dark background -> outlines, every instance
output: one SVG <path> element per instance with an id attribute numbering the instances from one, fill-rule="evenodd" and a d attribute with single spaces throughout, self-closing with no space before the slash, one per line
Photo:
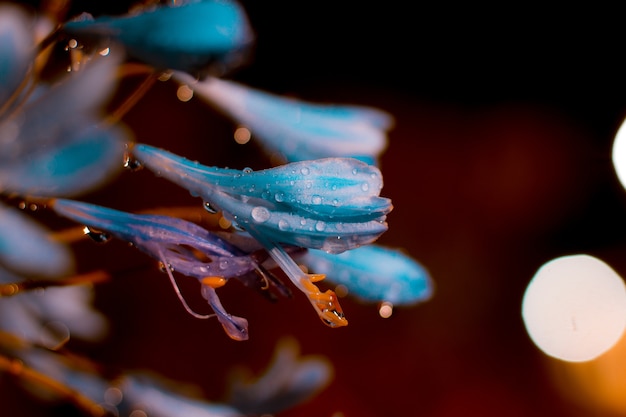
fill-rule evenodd
<path id="1" fill-rule="evenodd" d="M 596 401 L 604 369 L 593 364 L 572 366 L 550 360 L 535 347 L 525 332 L 520 313 L 523 291 L 539 266 L 557 256 L 585 252 L 602 258 L 623 275 L 626 271 L 626 196 L 613 171 L 610 154 L 612 141 L 626 111 L 626 90 L 623 59 L 623 31 L 618 11 L 598 7 L 552 11 L 537 7 L 508 6 L 495 9 L 397 2 L 269 2 L 245 1 L 244 6 L 258 37 L 253 59 L 231 77 L 252 86 L 313 101 L 371 105 L 386 110 L 396 117 L 388 148 L 381 161 L 385 184 L 382 194 L 393 199 L 394 209 L 388 218 L 390 229 L 378 242 L 405 250 L 429 270 L 436 286 L 433 299 L 412 308 L 396 308 L 391 319 L 379 318 L 376 305 L 364 305 L 348 297 L 341 302 L 351 325 L 338 330 L 324 327 L 301 296 L 271 304 L 246 289 L 233 284 L 220 293 L 227 310 L 250 321 L 250 341 L 231 342 L 215 322 L 199 321 L 184 313 L 167 281 L 150 260 L 117 241 L 96 247 L 88 241 L 78 245 L 86 270 L 109 261 L 121 273 L 111 282 L 97 287 L 97 305 L 112 318 L 112 333 L 104 343 L 93 345 L 72 341 L 72 346 L 113 368 L 131 369 L 152 368 L 172 379 L 197 384 L 208 400 L 221 398 L 230 367 L 241 364 L 259 372 L 268 361 L 276 343 L 283 335 L 294 335 L 305 354 L 328 355 L 335 368 L 335 382 L 317 397 L 281 416 L 373 417 L 416 416 L 626 416 L 626 406 L 618 401 Z M 229 140 L 233 126 L 199 101 L 175 102 L 173 85 L 159 84 L 124 118 L 138 141 L 157 145 L 210 165 L 262 168 L 269 163 L 253 142 L 242 147 Z M 200 203 L 179 189 L 142 171 L 127 173 L 104 190 L 84 198 L 123 209 Z M 125 10 L 126 3 L 76 1 L 69 12 L 116 13 Z M 179 281 L 190 302 L 203 309 L 194 285 Z M 606 365 L 618 373 L 626 367 L 619 359 Z M 619 391 L 624 381 L 616 378 L 608 384 Z"/>

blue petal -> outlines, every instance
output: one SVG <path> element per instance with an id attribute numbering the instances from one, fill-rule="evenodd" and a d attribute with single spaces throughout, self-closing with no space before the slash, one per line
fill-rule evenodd
<path id="1" fill-rule="evenodd" d="M 331 254 L 317 250 L 309 250 L 301 259 L 313 272 L 327 274 L 327 281 L 337 284 L 345 285 L 351 294 L 365 301 L 376 302 L 386 301 L 396 305 L 414 304 L 429 299 L 434 291 L 430 276 L 423 266 L 399 250 L 392 249 L 378 245 L 368 245 L 338 254 Z"/>
<path id="2" fill-rule="evenodd" d="M 62 243 L 52 240 L 48 231 L 25 215 L 14 209 L 0 205 L 0 264 L 25 276 L 37 276 L 50 278 L 65 275 L 73 269 L 73 257 L 68 247 Z"/>
<path id="3" fill-rule="evenodd" d="M 0 330 L 14 334 L 27 341 L 44 345 L 51 348 L 56 347 L 67 341 L 67 337 L 79 337 L 83 339 L 97 340 L 106 334 L 107 322 L 105 316 L 92 308 L 91 303 L 93 295 L 93 287 L 84 285 L 53 287 L 46 288 L 45 292 L 39 293 L 31 291 L 27 292 L 21 292 L 2 300 L 0 304 Z M 18 277 L 12 276 L 0 267 L 0 282 L 10 281 L 15 282 L 19 281 Z M 52 322 L 56 326 L 49 326 Z"/>
<path id="4" fill-rule="evenodd" d="M 71 196 L 91 190 L 101 185 L 121 171 L 123 157 L 125 150 L 125 134 L 122 130 L 110 128 L 104 130 L 94 127 L 70 133 L 75 136 L 56 146 L 34 149 L 21 157 L 17 160 L 0 164 L 0 188 L 23 195 L 50 196 Z"/>
<path id="5" fill-rule="evenodd" d="M 338 252 L 371 242 L 387 229 L 385 221 L 386 215 L 392 208 L 390 200 L 377 196 L 382 186 L 381 175 L 377 168 L 351 158 L 329 158 L 321 160 L 299 162 L 261 171 L 241 171 L 204 166 L 163 150 L 138 143 L 132 150 L 133 156 L 148 168 L 162 176 L 186 188 L 194 195 L 198 195 L 217 209 L 223 210 L 243 228 L 255 228 L 275 242 L 317 248 Z"/>
<path id="6" fill-rule="evenodd" d="M 113 16 L 104 16 L 93 19 L 83 18 L 65 23 L 63 29 L 66 33 L 88 42 L 93 39 L 120 42 L 130 55 L 160 69 L 176 69 L 193 73 L 204 70 L 207 66 L 217 61 L 227 65 L 236 63 L 242 50 L 250 45 L 253 40 L 252 31 L 242 7 L 236 1 L 212 0 L 188 1 L 178 5 L 149 8 L 136 13 L 117 17 Z"/>
<path id="7" fill-rule="evenodd" d="M 71 73 L 60 82 L 48 88 L 41 86 L 36 96 L 31 98 L 21 109 L 0 120 L 0 164 L 20 159 L 29 153 L 44 148 L 55 147 L 76 137 L 75 131 L 91 125 L 100 118 L 104 105 L 115 89 L 115 72 L 120 60 L 119 55 L 112 54 L 106 57 L 97 56 L 85 64 L 80 71 Z"/>
<path id="8" fill-rule="evenodd" d="M 0 108 L 16 89 L 27 72 L 28 68 L 32 61 L 34 42 L 32 31 L 28 30 L 32 25 L 24 11 L 20 8 L 14 5 L 4 4 L 0 6 Z"/>
<path id="9" fill-rule="evenodd" d="M 186 84 L 199 96 L 226 114 L 237 123 L 249 128 L 252 133 L 268 151 L 277 153 L 289 162 L 332 157 L 353 157 L 374 165 L 387 145 L 387 132 L 393 124 L 392 116 L 384 111 L 366 106 L 317 104 L 271 94 L 229 81 L 213 78 L 198 82 L 183 74 L 174 74 L 179 82 Z"/>
<path id="10" fill-rule="evenodd" d="M 132 243 L 139 249 L 184 275 L 200 279 L 210 276 L 229 278 L 242 276 L 257 269 L 258 265 L 252 257 L 225 240 L 194 223 L 167 216 L 143 214 L 132 214 L 92 204 L 62 199 L 56 199 L 49 205 L 60 215 L 103 232 L 107 232 L 121 239 Z M 189 248 L 195 249 L 210 259 L 199 259 Z"/>

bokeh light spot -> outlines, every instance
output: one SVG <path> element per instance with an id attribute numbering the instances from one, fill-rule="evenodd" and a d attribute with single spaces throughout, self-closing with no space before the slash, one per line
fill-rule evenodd
<path id="1" fill-rule="evenodd" d="M 553 259 L 540 267 L 526 289 L 522 303 L 522 316 L 529 335 L 538 348 L 548 355 L 565 361 L 580 362 L 592 360 L 609 350 L 620 338 L 626 325 L 626 287 L 621 277 L 603 261 L 588 255 L 580 254 Z"/>
<path id="2" fill-rule="evenodd" d="M 626 119 L 620 127 L 617 132 L 613 144 L 612 153 L 612 157 L 613 165 L 619 180 L 622 185 L 626 188 Z"/>

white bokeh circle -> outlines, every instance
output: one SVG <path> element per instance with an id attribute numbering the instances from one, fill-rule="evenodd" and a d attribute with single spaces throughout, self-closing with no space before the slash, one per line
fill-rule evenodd
<path id="1" fill-rule="evenodd" d="M 565 361 L 580 362 L 591 360 L 601 355 L 613 346 L 622 336 L 626 323 L 626 287 L 623 280 L 612 268 L 602 261 L 589 255 L 581 254 L 556 258 L 540 267 L 526 289 L 522 303 L 522 316 L 529 335 L 538 348 L 548 355 Z"/>

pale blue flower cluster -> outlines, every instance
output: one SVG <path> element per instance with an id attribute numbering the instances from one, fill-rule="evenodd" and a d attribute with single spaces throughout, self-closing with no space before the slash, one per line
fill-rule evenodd
<path id="1" fill-rule="evenodd" d="M 0 250 L 0 332 L 12 333 L 25 341 L 53 349 L 60 344 L 58 322 L 67 337 L 96 338 L 106 331 L 106 319 L 91 306 L 92 285 L 61 285 L 62 280 L 74 274 L 74 253 L 37 219 L 38 211 L 49 210 L 86 228 L 86 233 L 107 235 L 125 241 L 161 263 L 186 309 L 197 318 L 216 317 L 231 339 L 248 340 L 248 320 L 227 313 L 216 292 L 233 278 L 271 298 L 291 295 L 290 286 L 279 279 L 279 270 L 305 295 L 323 322 L 333 328 L 349 324 L 333 290 L 321 291 L 315 283 L 323 279 L 347 288 L 352 296 L 365 301 L 411 306 L 432 296 L 432 283 L 426 269 L 404 252 L 375 244 L 388 227 L 387 216 L 393 209 L 391 200 L 382 196 L 383 176 L 377 165 L 394 120 L 387 112 L 366 106 L 313 103 L 264 92 L 227 79 L 230 70 L 243 62 L 255 39 L 244 9 L 234 0 L 187 0 L 173 4 L 145 7 L 123 16 L 81 16 L 58 24 L 42 42 L 34 36 L 34 18 L 16 6 L 0 6 Z M 237 125 L 244 125 L 267 152 L 279 157 L 281 164 L 257 171 L 208 166 L 194 160 L 193 155 L 181 156 L 133 138 L 131 130 L 103 112 L 116 86 L 118 69 L 132 59 L 155 73 L 169 73 L 171 82 L 183 84 Z M 230 403 L 215 406 L 170 392 L 153 380 L 127 374 L 119 385 L 125 397 L 144 404 L 150 415 L 177 415 L 228 416 L 274 413 L 294 405 L 318 392 L 331 380 L 331 367 L 319 358 L 302 363 L 293 348 L 283 348 L 272 368 L 254 385 L 236 384 Z M 188 190 L 207 210 L 220 213 L 230 226 L 212 231 L 188 220 L 167 215 L 130 213 L 80 200 L 82 195 L 108 183 L 126 166 L 142 167 Z M 0 355 L 12 355 L 100 404 L 99 396 L 113 385 L 109 380 L 73 368 L 54 354 L 29 347 L 21 352 L 4 348 L 0 337 Z M 73 54 L 69 71 L 53 79 L 39 76 L 47 45 L 64 43 L 81 46 L 77 59 Z M 198 315 L 187 306 L 176 285 L 175 273 L 196 279 L 214 315 Z M 22 283 L 46 279 L 45 292 L 29 291 Z M 17 196 L 22 207 L 12 207 Z M 125 404 L 114 404 L 119 413 Z"/>

